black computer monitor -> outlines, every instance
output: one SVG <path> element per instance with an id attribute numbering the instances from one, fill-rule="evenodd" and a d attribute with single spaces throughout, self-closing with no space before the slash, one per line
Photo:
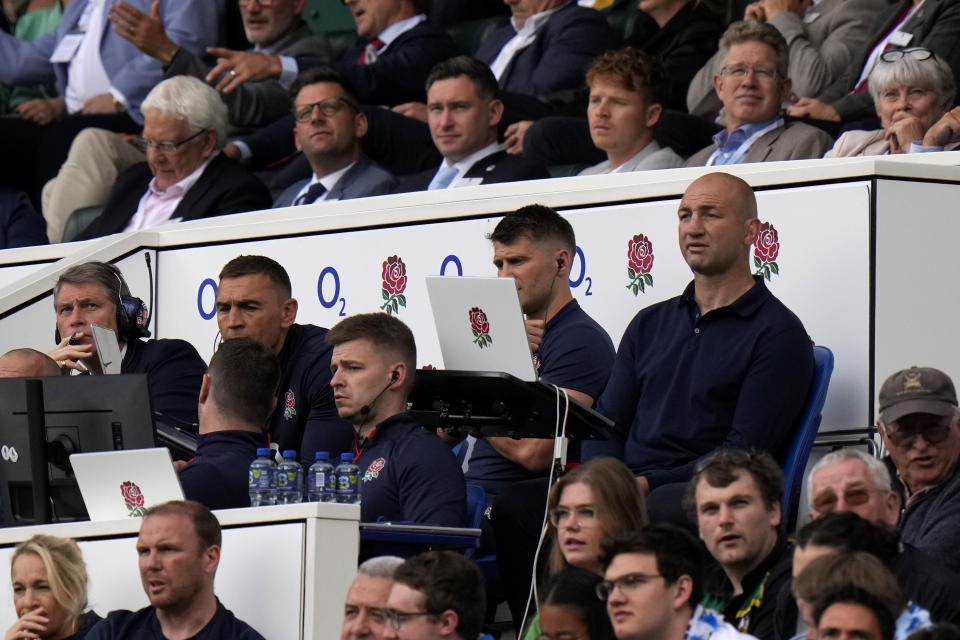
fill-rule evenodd
<path id="1" fill-rule="evenodd" d="M 158 446 L 146 373 L 121 375 L 48 377 L 33 379 L 0 379 L 0 493 L 5 524 L 11 526 L 87 519 L 87 513 L 69 463 L 69 455 L 73 453 L 148 448 Z"/>

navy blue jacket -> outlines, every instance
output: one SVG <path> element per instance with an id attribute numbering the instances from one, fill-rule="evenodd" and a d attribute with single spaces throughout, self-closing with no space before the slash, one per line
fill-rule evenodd
<path id="1" fill-rule="evenodd" d="M 960 462 L 958 462 L 941 484 L 908 500 L 900 518 L 899 525 L 902 541 L 938 559 L 955 572 L 960 572 L 960 555 L 956 552 L 960 544 Z"/>
<path id="2" fill-rule="evenodd" d="M 387 521 L 427 524 L 440 526 L 463 527 L 467 522 L 465 481 L 456 460 L 449 447 L 434 434 L 416 423 L 407 413 L 401 413 L 380 422 L 364 443 L 357 443 L 358 455 L 355 460 L 360 470 L 361 522 Z"/>
<path id="3" fill-rule="evenodd" d="M 267 446 L 267 435 L 241 430 L 231 430 L 199 435 L 195 457 L 179 472 L 179 478 L 185 497 L 203 504 L 212 509 L 240 508 L 249 506 L 249 466 L 256 457 L 256 449 Z"/>
<path id="4" fill-rule="evenodd" d="M 149 606 L 135 612 L 120 610 L 111 612 L 87 634 L 85 640 L 126 640 L 135 638 L 139 640 L 167 640 L 162 632 L 153 607 Z M 209 623 L 190 640 L 265 640 L 262 636 L 248 625 L 235 617 L 233 613 L 226 609 L 218 600 L 216 613 Z"/>
<path id="5" fill-rule="evenodd" d="M 190 428 L 196 433 L 198 398 L 203 375 L 208 368 L 191 343 L 179 339 L 132 340 L 126 343 L 126 351 L 121 364 L 121 373 L 148 373 L 153 412 L 161 414 L 159 420 L 171 423 L 175 426 Z"/>
<path id="6" fill-rule="evenodd" d="M 557 92 L 578 89 L 583 86 L 585 73 L 592 61 L 614 43 L 614 36 L 603 14 L 597 10 L 581 7 L 576 2 L 571 1 L 551 15 L 537 33 L 532 43 L 516 53 L 499 80 L 499 85 L 503 91 L 526 95 L 547 96 Z M 475 57 L 489 65 L 495 60 L 503 47 L 517 33 L 512 24 L 508 23 L 495 31 L 479 45 Z"/>
<path id="7" fill-rule="evenodd" d="M 2 188 L 0 192 L 0 249 L 49 244 L 46 232 L 46 224 L 42 216 L 36 212 L 26 194 L 21 190 Z"/>
<path id="8" fill-rule="evenodd" d="M 720 447 L 763 448 L 782 461 L 794 436 L 794 430 L 805 404 L 815 368 L 811 342 L 800 320 L 766 288 L 761 277 L 755 277 L 756 285 L 733 303 L 700 316 L 692 282 L 681 296 L 644 308 L 634 318 L 623 335 L 611 377 L 596 406 L 628 436 L 621 459 L 636 473 L 647 478 L 652 489 L 662 484 L 688 481 L 698 461 Z M 582 450 L 585 460 L 595 448 L 592 442 L 584 442 Z"/>
<path id="9" fill-rule="evenodd" d="M 281 452 L 288 449 L 296 450 L 302 463 L 312 465 L 316 451 L 329 451 L 331 460 L 338 460 L 340 453 L 350 451 L 354 436 L 354 428 L 340 418 L 333 399 L 330 365 L 332 347 L 326 343 L 327 328 L 310 325 L 293 324 L 289 329 L 279 356 L 282 373 L 277 395 L 277 406 L 270 419 L 268 432 L 272 443 L 277 443 Z"/>
<path id="10" fill-rule="evenodd" d="M 539 162 L 529 160 L 521 156 L 509 155 L 505 150 L 499 150 L 476 161 L 464 175 L 465 178 L 481 178 L 480 184 L 489 184 L 536 179 L 544 179 L 550 177 L 549 171 Z M 419 173 L 399 178 L 397 192 L 405 192 L 426 190 L 439 168 L 438 166 Z"/>

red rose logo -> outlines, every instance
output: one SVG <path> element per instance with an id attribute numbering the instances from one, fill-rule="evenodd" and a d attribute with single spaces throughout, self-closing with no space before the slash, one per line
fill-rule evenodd
<path id="1" fill-rule="evenodd" d="M 295 405 L 295 396 L 292 390 L 288 390 L 285 395 L 285 408 L 293 408 Z"/>
<path id="2" fill-rule="evenodd" d="M 406 299 L 403 294 L 405 290 L 407 281 L 406 267 L 402 259 L 395 255 L 387 258 L 382 265 L 382 296 L 385 303 L 379 308 L 389 314 L 398 313 L 400 307 L 406 307 Z"/>
<path id="3" fill-rule="evenodd" d="M 144 506 L 144 497 L 139 487 L 134 482 L 126 481 L 121 484 L 121 493 L 129 512 L 128 516 L 135 517 L 143 517 L 145 511 Z"/>
<path id="4" fill-rule="evenodd" d="M 640 292 L 645 292 L 645 287 L 653 285 L 653 279 L 651 274 L 654 258 L 652 243 L 648 237 L 642 234 L 636 234 L 628 243 L 628 283 L 625 287 L 632 291 L 635 296 Z"/>
<path id="5" fill-rule="evenodd" d="M 384 469 L 386 463 L 385 459 L 381 457 L 373 461 L 368 467 L 368 471 L 376 473 Z"/>
<path id="6" fill-rule="evenodd" d="M 779 267 L 775 261 L 778 256 L 780 247 L 778 232 L 773 225 L 768 222 L 763 222 L 760 227 L 759 233 L 754 245 L 754 264 L 757 269 L 754 275 L 761 275 L 767 280 L 771 280 L 771 274 L 779 275 Z"/>
<path id="7" fill-rule="evenodd" d="M 492 339 L 489 335 L 490 325 L 487 317 L 484 311 L 478 307 L 472 307 L 468 314 L 474 339 L 473 341 L 481 349 L 492 344 Z"/>

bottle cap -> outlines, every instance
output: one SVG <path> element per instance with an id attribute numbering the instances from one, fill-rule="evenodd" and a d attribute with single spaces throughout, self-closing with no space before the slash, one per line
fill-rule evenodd
<path id="1" fill-rule="evenodd" d="M 353 462 L 353 454 L 349 452 L 343 452 L 340 457 L 341 461 L 348 461 Z"/>
<path id="2" fill-rule="evenodd" d="M 269 456 L 270 452 L 270 449 L 265 447 L 261 447 L 256 450 L 257 456 Z"/>
<path id="3" fill-rule="evenodd" d="M 283 458 L 288 459 L 296 459 L 298 453 L 294 450 L 285 450 L 282 452 Z"/>
<path id="4" fill-rule="evenodd" d="M 328 460 L 329 458 L 329 453 L 325 451 L 317 451 L 315 454 L 315 459 L 318 460 Z"/>

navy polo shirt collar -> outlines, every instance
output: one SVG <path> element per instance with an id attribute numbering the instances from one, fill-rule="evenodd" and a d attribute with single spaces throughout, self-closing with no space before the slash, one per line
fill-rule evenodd
<path id="1" fill-rule="evenodd" d="M 707 315 L 723 310 L 729 310 L 743 317 L 748 317 L 757 311 L 772 295 L 765 285 L 763 276 L 753 275 L 755 285 L 729 305 L 712 310 Z M 684 290 L 681 296 L 685 303 L 693 309 L 695 313 L 699 315 L 699 307 L 695 298 L 695 281 L 691 281 Z"/>
<path id="2" fill-rule="evenodd" d="M 561 308 L 545 325 L 545 332 L 562 320 L 566 316 L 581 308 L 578 301 L 574 298 Z"/>

